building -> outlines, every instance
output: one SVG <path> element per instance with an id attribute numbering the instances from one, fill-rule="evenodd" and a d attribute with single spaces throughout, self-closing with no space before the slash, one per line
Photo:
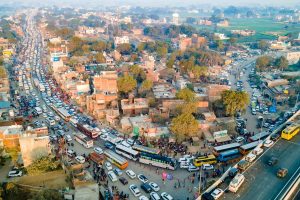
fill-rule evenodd
<path id="1" fill-rule="evenodd" d="M 217 24 L 218 27 L 228 27 L 229 25 L 229 21 L 228 20 L 224 20 L 222 21 L 221 21 L 218 23 Z"/>
<path id="2" fill-rule="evenodd" d="M 127 99 L 122 99 L 121 102 L 121 107 L 123 114 L 123 115 L 132 116 L 143 114 L 148 114 L 149 110 L 148 102 L 146 98 L 131 98 Z"/>
<path id="3" fill-rule="evenodd" d="M 230 89 L 230 86 L 224 85 L 211 84 L 207 86 L 207 92 L 208 98 L 210 102 L 213 102 L 221 98 L 221 96 L 222 92 Z"/>
<path id="4" fill-rule="evenodd" d="M 121 44 L 129 43 L 129 37 L 127 36 L 123 36 L 121 37 L 115 37 L 114 39 L 114 43 L 116 47 Z"/>
<path id="5" fill-rule="evenodd" d="M 35 160 L 48 155 L 51 153 L 50 142 L 49 137 L 46 133 L 46 135 L 41 134 L 35 134 L 37 133 L 26 131 L 28 132 L 20 136 L 19 140 L 20 146 L 23 162 L 25 167 L 29 165 Z"/>
<path id="6" fill-rule="evenodd" d="M 300 51 L 296 51 L 292 52 L 287 52 L 285 55 L 286 59 L 287 59 L 290 65 L 295 64 L 299 61 L 300 57 Z"/>
<path id="7" fill-rule="evenodd" d="M 220 40 L 225 40 L 230 39 L 223 33 L 214 33 L 214 36 L 218 38 Z"/>
<path id="8" fill-rule="evenodd" d="M 2 142 L 0 143 L 3 143 L 4 147 L 9 148 L 14 148 L 19 147 L 20 143 L 19 142 L 19 138 L 24 132 L 23 127 L 20 125 L 12 125 L 10 126 L 4 126 L 0 127 L 0 139 Z"/>
<path id="9" fill-rule="evenodd" d="M 172 24 L 177 25 L 179 25 L 179 14 L 177 13 L 173 13 L 172 16 Z"/>
<path id="10" fill-rule="evenodd" d="M 256 32 L 254 30 L 250 30 L 244 29 L 246 30 L 231 30 L 231 33 L 236 35 L 247 36 L 251 36 L 255 34 Z"/>

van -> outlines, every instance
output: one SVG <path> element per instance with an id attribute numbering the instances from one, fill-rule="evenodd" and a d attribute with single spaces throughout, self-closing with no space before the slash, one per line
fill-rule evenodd
<path id="1" fill-rule="evenodd" d="M 244 175 L 242 174 L 237 174 L 232 180 L 229 185 L 229 191 L 234 192 L 232 193 L 236 193 L 240 187 L 243 183 L 245 179 Z"/>
<path id="2" fill-rule="evenodd" d="M 108 174 L 108 175 L 112 182 L 116 182 L 118 180 L 116 175 L 113 171 L 109 171 Z"/>
<path id="3" fill-rule="evenodd" d="M 238 169 L 236 168 L 231 168 L 229 172 L 229 176 L 231 177 L 235 177 L 238 172 Z"/>
<path id="4" fill-rule="evenodd" d="M 245 159 L 245 160 L 249 162 L 253 162 L 256 158 L 256 155 L 252 153 L 251 153 L 247 155 Z"/>
<path id="5" fill-rule="evenodd" d="M 258 147 L 256 148 L 252 151 L 253 154 L 257 156 L 263 153 L 263 149 Z"/>

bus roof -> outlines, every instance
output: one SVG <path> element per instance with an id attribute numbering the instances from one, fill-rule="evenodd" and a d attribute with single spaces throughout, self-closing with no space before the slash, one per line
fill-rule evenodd
<path id="1" fill-rule="evenodd" d="M 176 159 L 175 159 L 171 157 L 164 156 L 157 154 L 153 154 L 145 152 L 141 152 L 141 156 L 144 157 L 142 156 L 146 157 L 150 157 L 157 160 L 162 160 L 168 162 L 176 162 Z"/>
<path id="2" fill-rule="evenodd" d="M 195 160 L 200 159 L 204 159 L 211 158 L 215 158 L 215 156 L 211 154 L 210 154 L 206 156 L 200 156 L 194 159 L 197 159 Z"/>
<path id="3" fill-rule="evenodd" d="M 241 146 L 241 144 L 239 143 L 233 143 L 229 144 L 223 145 L 215 147 L 214 146 L 214 151 L 219 152 L 220 151 L 224 151 L 228 149 L 235 148 L 237 148 Z"/>
<path id="4" fill-rule="evenodd" d="M 66 117 L 71 117 L 71 116 L 65 108 L 59 108 L 57 109 L 58 111 L 59 112 Z"/>
<path id="5" fill-rule="evenodd" d="M 259 133 L 258 133 L 251 137 L 250 136 L 250 140 L 255 141 L 256 141 L 269 135 L 270 135 L 270 133 L 266 131 L 263 132 Z"/>
<path id="6" fill-rule="evenodd" d="M 254 141 L 256 142 L 252 142 L 244 145 L 240 147 L 242 150 L 249 150 L 255 148 L 259 143 L 259 141 Z"/>
<path id="7" fill-rule="evenodd" d="M 298 127 L 299 127 L 299 124 L 298 123 L 294 123 L 290 125 L 283 130 L 284 132 L 288 132 L 292 131 Z"/>
<path id="8" fill-rule="evenodd" d="M 119 149 L 124 150 L 129 153 L 133 155 L 136 155 L 140 152 L 133 150 L 135 149 L 129 148 L 121 144 L 117 144 L 116 147 L 116 149 Z"/>
<path id="9" fill-rule="evenodd" d="M 132 147 L 133 149 L 138 151 L 140 152 L 144 152 L 154 154 L 159 154 L 160 150 L 159 149 L 155 149 L 153 148 L 147 147 L 140 145 L 134 144 Z"/>
<path id="10" fill-rule="evenodd" d="M 126 163 L 127 161 L 127 160 L 117 154 L 110 150 L 105 150 L 104 153 L 106 156 L 114 160 L 120 164 L 122 165 Z"/>
<path id="11" fill-rule="evenodd" d="M 225 156 L 226 156 L 239 153 L 239 150 L 237 149 L 231 149 L 233 150 L 228 150 L 221 153 L 220 154 L 220 155 Z"/>

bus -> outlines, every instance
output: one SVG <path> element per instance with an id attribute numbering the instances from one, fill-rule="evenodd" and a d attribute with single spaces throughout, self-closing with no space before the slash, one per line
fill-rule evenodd
<path id="1" fill-rule="evenodd" d="M 292 124 L 287 127 L 282 131 L 281 136 L 283 139 L 290 140 L 296 135 L 299 133 L 300 129 L 300 125 L 297 123 L 293 123 L 295 124 Z"/>
<path id="2" fill-rule="evenodd" d="M 229 185 L 229 191 L 234 192 L 232 193 L 236 193 L 245 180 L 245 178 L 243 174 L 237 174 L 232 180 Z"/>
<path id="3" fill-rule="evenodd" d="M 139 157 L 139 152 L 132 149 L 133 148 L 127 147 L 121 144 L 117 144 L 115 148 L 116 153 L 117 153 L 129 159 L 136 161 Z"/>
<path id="4" fill-rule="evenodd" d="M 257 146 L 260 142 L 261 141 L 256 141 L 254 142 L 253 142 L 240 146 L 239 151 L 244 155 L 251 151 L 253 149 L 257 147 Z"/>
<path id="5" fill-rule="evenodd" d="M 204 164 L 213 164 L 217 163 L 216 157 L 213 155 L 206 155 L 208 156 L 203 156 L 195 158 L 193 162 L 193 164 L 197 167 L 199 167 L 203 165 Z"/>
<path id="6" fill-rule="evenodd" d="M 72 116 L 68 113 L 68 111 L 66 109 L 62 108 L 59 108 L 55 110 L 59 116 L 63 119 L 68 122 L 68 120 L 69 122 Z"/>
<path id="7" fill-rule="evenodd" d="M 88 137 L 83 134 L 78 134 L 74 136 L 75 140 L 86 148 L 92 148 L 93 146 L 93 140 L 89 139 Z"/>
<path id="8" fill-rule="evenodd" d="M 235 160 L 240 158 L 241 156 L 241 154 L 239 150 L 237 149 L 231 149 L 233 150 L 228 150 L 224 152 L 222 152 L 218 155 L 217 159 L 220 163 L 221 162 L 236 161 Z"/>
<path id="9" fill-rule="evenodd" d="M 141 163 L 150 165 L 158 167 L 172 170 L 176 170 L 178 164 L 176 159 L 170 157 L 162 156 L 158 154 L 154 154 L 142 152 L 140 152 L 139 162 Z"/>
<path id="10" fill-rule="evenodd" d="M 213 154 L 217 156 L 222 152 L 224 152 L 230 150 L 236 149 L 240 147 L 242 145 L 239 143 L 230 143 L 232 144 L 228 144 L 214 147 L 213 150 Z"/>
<path id="11" fill-rule="evenodd" d="M 270 132 L 264 131 L 265 132 L 258 133 L 249 138 L 250 140 L 250 141 L 254 142 L 259 140 L 263 140 L 264 139 L 270 135 Z"/>
<path id="12" fill-rule="evenodd" d="M 105 157 L 106 155 L 107 160 L 108 160 L 122 170 L 126 169 L 128 165 L 128 161 L 122 157 L 110 150 L 105 150 L 104 153 Z"/>
<path id="13" fill-rule="evenodd" d="M 85 124 L 77 123 L 76 126 L 78 130 L 88 136 L 93 139 L 97 138 L 99 136 L 99 132 L 95 131 L 93 127 L 92 127 L 87 124 Z"/>
<path id="14" fill-rule="evenodd" d="M 160 150 L 158 149 L 156 149 L 148 147 L 142 146 L 143 145 L 134 144 L 132 147 L 133 149 L 139 152 L 149 153 L 150 154 L 159 154 L 160 152 Z"/>

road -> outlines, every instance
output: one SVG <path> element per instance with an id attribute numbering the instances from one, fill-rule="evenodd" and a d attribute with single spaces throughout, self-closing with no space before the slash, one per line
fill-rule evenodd
<path id="1" fill-rule="evenodd" d="M 277 141 L 277 143 L 264 154 L 244 173 L 246 180 L 239 190 L 236 194 L 232 193 L 226 193 L 222 199 L 235 199 L 250 200 L 254 199 L 259 200 L 273 200 L 278 198 L 290 184 L 296 174 L 300 173 L 300 161 L 299 157 L 300 147 L 300 135 L 298 135 L 289 141 L 281 139 Z M 288 169 L 288 175 L 284 178 L 278 178 L 276 175 L 277 170 L 282 167 Z M 271 167 L 265 163 L 270 159 L 271 156 L 275 156 L 280 160 L 275 166 Z"/>

